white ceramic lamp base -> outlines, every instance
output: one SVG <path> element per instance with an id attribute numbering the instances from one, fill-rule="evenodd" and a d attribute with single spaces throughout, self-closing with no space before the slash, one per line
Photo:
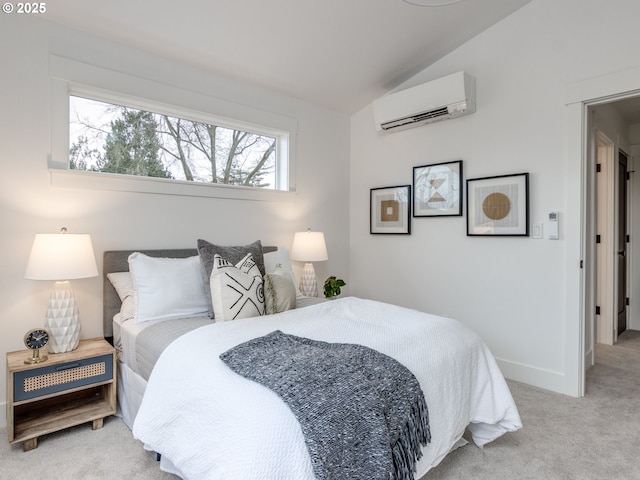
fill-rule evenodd
<path id="1" fill-rule="evenodd" d="M 315 271 L 312 263 L 308 262 L 304 264 L 300 285 L 300 291 L 302 295 L 312 297 L 317 297 L 318 295 L 317 283 Z"/>
<path id="2" fill-rule="evenodd" d="M 63 353 L 76 349 L 79 343 L 80 331 L 80 325 L 77 306 L 76 305 L 74 295 L 69 281 L 60 281 L 55 283 L 53 291 L 50 297 L 45 319 L 44 325 L 50 334 L 50 340 L 48 346 L 49 353 Z"/>

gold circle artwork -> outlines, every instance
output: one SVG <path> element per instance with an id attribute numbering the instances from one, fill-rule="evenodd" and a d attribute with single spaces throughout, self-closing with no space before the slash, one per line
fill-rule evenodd
<path id="1" fill-rule="evenodd" d="M 484 214 L 492 220 L 501 220 L 507 216 L 511 208 L 510 200 L 506 195 L 497 192 L 489 195 L 485 198 L 482 205 Z"/>

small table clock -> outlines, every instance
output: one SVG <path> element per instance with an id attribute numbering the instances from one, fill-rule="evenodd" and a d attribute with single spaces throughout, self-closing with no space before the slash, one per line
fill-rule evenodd
<path id="1" fill-rule="evenodd" d="M 40 328 L 36 328 L 27 332 L 24 337 L 24 343 L 26 347 L 32 351 L 32 356 L 23 361 L 27 364 L 34 364 L 43 362 L 47 360 L 47 355 L 40 355 L 40 349 L 46 346 L 49 342 L 49 334 L 47 330 Z"/>

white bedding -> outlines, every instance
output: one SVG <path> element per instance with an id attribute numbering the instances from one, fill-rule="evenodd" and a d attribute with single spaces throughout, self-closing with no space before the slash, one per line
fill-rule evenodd
<path id="1" fill-rule="evenodd" d="M 208 325 L 187 333 L 172 343 L 160 357 L 151 376 L 133 428 L 134 436 L 145 444 L 145 448 L 162 453 L 162 468 L 189 480 L 210 479 L 283 479 L 298 480 L 315 478 L 299 424 L 284 402 L 273 392 L 232 372 L 217 356 L 239 343 L 277 330 L 322 341 L 356 343 L 371 347 L 396 359 L 412 371 L 420 383 L 429 409 L 432 438 L 417 466 L 417 479 L 439 463 L 447 453 L 458 445 L 468 425 L 475 444 L 482 446 L 506 432 L 521 429 L 521 421 L 506 383 L 486 345 L 470 330 L 457 321 L 378 302 L 349 297 L 279 314 Z"/>
<path id="2" fill-rule="evenodd" d="M 138 323 L 134 321 L 122 321 L 122 316 L 118 314 L 114 316 L 113 325 L 114 345 L 118 353 L 118 357 L 119 361 L 129 366 L 134 371 L 136 371 L 136 362 L 135 339 L 137 334 L 152 323 Z"/>
<path id="3" fill-rule="evenodd" d="M 113 319 L 113 326 L 114 344 L 117 353 L 118 363 L 117 387 L 118 409 L 117 415 L 121 417 L 128 427 L 132 428 L 146 388 L 147 381 L 140 373 L 137 358 L 137 336 L 145 329 L 157 324 L 167 322 L 162 320 L 156 320 L 139 323 L 132 320 L 123 321 L 121 314 L 116 314 Z M 297 296 L 296 301 L 296 308 L 301 308 L 318 303 L 324 300 L 314 297 Z M 192 317 L 183 320 L 189 321 L 198 320 L 204 317 Z"/>
<path id="4" fill-rule="evenodd" d="M 117 365 L 117 415 L 122 418 L 126 425 L 131 428 L 141 404 L 147 382 L 137 371 L 137 364 L 135 346 L 136 335 L 143 329 L 149 326 L 152 322 L 140 323 L 133 321 L 122 321 L 122 314 L 116 314 L 113 319 L 113 338 L 118 360 Z"/>

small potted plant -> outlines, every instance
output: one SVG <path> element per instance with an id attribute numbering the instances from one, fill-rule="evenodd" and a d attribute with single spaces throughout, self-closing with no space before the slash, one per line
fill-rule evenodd
<path id="1" fill-rule="evenodd" d="M 346 284 L 343 279 L 339 279 L 334 276 L 329 276 L 331 277 L 327 278 L 324 284 L 324 294 L 326 298 L 331 299 L 335 298 L 336 296 L 340 295 L 341 291 L 341 287 L 345 286 Z"/>

